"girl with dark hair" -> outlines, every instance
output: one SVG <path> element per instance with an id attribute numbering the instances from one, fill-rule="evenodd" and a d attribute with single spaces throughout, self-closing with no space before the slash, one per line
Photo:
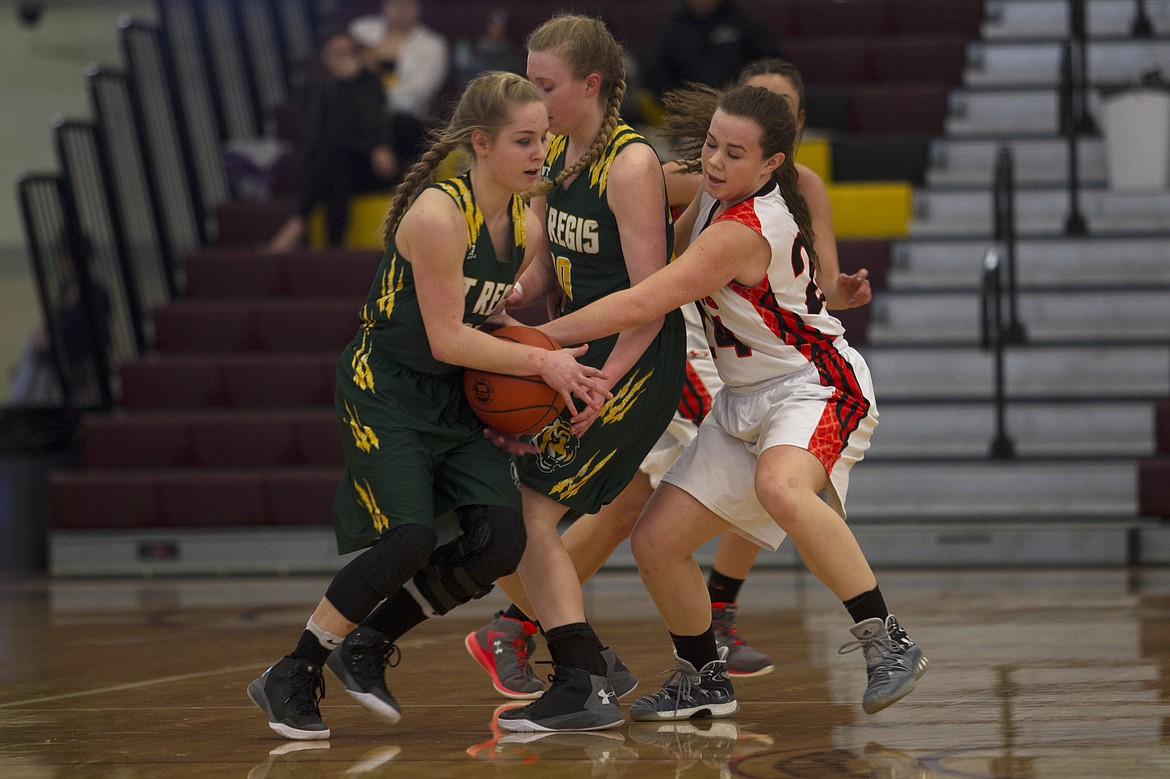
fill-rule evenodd
<path id="1" fill-rule="evenodd" d="M 630 543 L 642 577 L 675 642 L 676 671 L 657 693 L 638 699 L 629 710 L 633 720 L 731 716 L 739 707 L 726 672 L 727 649 L 716 646 L 707 588 L 692 553 L 728 528 L 762 546 L 774 548 L 788 535 L 808 568 L 842 601 L 855 622 L 852 641 L 840 651 L 864 650 L 869 678 L 862 705 L 867 714 L 881 710 L 911 692 L 928 665 L 925 656 L 888 611 L 872 571 L 844 518 L 849 469 L 863 457 L 878 419 L 872 386 L 864 359 L 844 340 L 842 324 L 828 312 L 819 286 L 812 216 L 799 188 L 793 157 L 798 123 L 786 100 L 765 88 L 742 85 L 724 93 L 702 88 L 672 95 L 667 129 L 687 160 L 698 158 L 705 185 L 679 221 L 681 254 L 671 264 L 640 284 L 541 326 L 561 343 L 586 340 L 634 327 L 692 301 L 698 301 L 709 346 L 723 385 L 695 438 L 664 477 L 635 526 Z"/>

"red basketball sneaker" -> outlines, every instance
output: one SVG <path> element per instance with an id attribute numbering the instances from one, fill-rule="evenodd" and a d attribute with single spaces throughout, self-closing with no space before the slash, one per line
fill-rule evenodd
<path id="1" fill-rule="evenodd" d="M 538 629 L 533 623 L 505 617 L 502 612 L 497 612 L 494 621 L 465 636 L 465 646 L 471 655 L 491 677 L 494 688 L 503 696 L 514 699 L 535 699 L 540 697 L 545 687 L 535 676 L 529 660 L 535 649 L 534 635 Z"/>

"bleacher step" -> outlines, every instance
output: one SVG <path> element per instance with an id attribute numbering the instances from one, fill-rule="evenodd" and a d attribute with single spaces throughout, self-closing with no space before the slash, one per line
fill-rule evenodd
<path id="1" fill-rule="evenodd" d="M 1047 289 L 1024 288 L 1018 291 L 1016 299 L 1019 318 L 1027 325 L 1029 337 L 1038 341 L 1071 340 L 1089 342 L 1114 340 L 1170 341 L 1170 286 L 1161 288 Z M 869 343 L 898 342 L 911 343 L 968 342 L 980 332 L 982 299 L 977 287 L 944 291 L 913 291 L 885 290 L 873 303 L 868 332 Z"/>
<path id="2" fill-rule="evenodd" d="M 1051 284 L 1070 288 L 1082 286 L 1087 288 L 1106 284 L 1161 285 L 1170 284 L 1170 235 L 1153 237 L 1124 237 L 1091 235 L 1086 237 L 1057 237 L 1042 240 L 1023 238 L 1016 243 L 1016 277 L 1020 286 Z M 892 248 L 892 268 L 888 278 L 889 288 L 899 290 L 956 287 L 979 288 L 985 254 L 994 242 L 988 238 L 976 239 L 947 237 L 895 241 Z"/>

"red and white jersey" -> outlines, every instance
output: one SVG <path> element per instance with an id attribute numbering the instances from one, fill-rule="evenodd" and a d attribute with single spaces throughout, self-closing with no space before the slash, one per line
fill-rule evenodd
<path id="1" fill-rule="evenodd" d="M 700 301 L 707 341 L 721 380 L 729 386 L 744 386 L 788 375 L 816 362 L 822 371 L 840 359 L 832 342 L 845 332 L 841 322 L 825 310 L 825 297 L 815 283 L 805 241 L 777 185 L 773 181 L 751 197 L 716 217 L 712 222 L 735 221 L 761 234 L 771 246 L 772 257 L 767 273 L 758 285 L 752 288 L 733 282 Z M 708 223 L 718 203 L 704 191 L 692 243 Z"/>

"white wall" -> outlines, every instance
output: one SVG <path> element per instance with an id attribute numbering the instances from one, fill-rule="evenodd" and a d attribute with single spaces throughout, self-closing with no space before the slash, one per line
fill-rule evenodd
<path id="1" fill-rule="evenodd" d="M 50 126 L 55 116 L 85 119 L 91 116 L 83 68 L 91 62 L 120 67 L 122 60 L 116 20 L 125 13 L 143 22 L 155 20 L 154 4 L 148 0 L 46 0 L 43 14 L 36 26 L 26 27 L 18 20 L 18 0 L 0 0 L 0 406 L 7 402 L 12 373 L 28 334 L 40 322 L 40 312 L 25 246 L 25 238 L 16 195 L 16 181 L 23 172 L 58 172 Z"/>

